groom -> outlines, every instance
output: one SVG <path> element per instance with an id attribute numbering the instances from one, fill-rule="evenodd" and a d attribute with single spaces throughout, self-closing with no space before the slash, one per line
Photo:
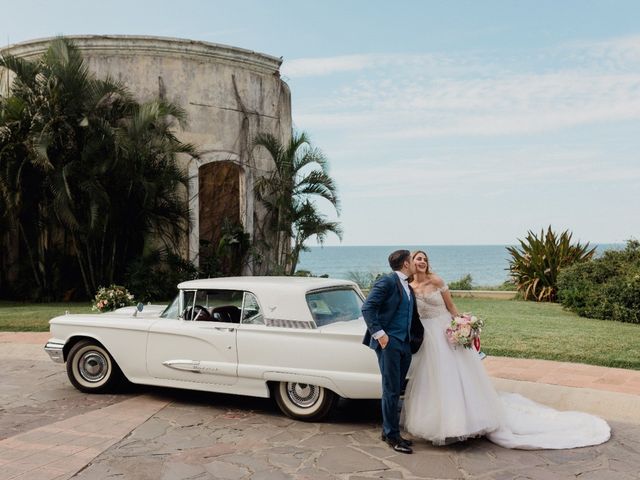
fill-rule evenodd
<path id="1" fill-rule="evenodd" d="M 399 423 L 399 399 L 410 364 L 412 352 L 416 352 L 422 340 L 423 328 L 418 316 L 415 298 L 408 282 L 409 277 L 415 273 L 415 266 L 408 250 L 398 250 L 389 255 L 389 264 L 393 272 L 380 278 L 373 286 L 362 308 L 362 312 L 368 328 L 363 343 L 376 351 L 382 378 L 382 404 L 383 426 L 382 440 L 387 442 L 395 451 L 410 454 L 412 442 L 401 437 Z"/>

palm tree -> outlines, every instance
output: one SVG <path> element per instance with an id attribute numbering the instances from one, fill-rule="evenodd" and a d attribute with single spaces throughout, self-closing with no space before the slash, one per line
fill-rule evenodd
<path id="1" fill-rule="evenodd" d="M 301 251 L 308 251 L 308 247 L 304 244 L 308 239 L 315 235 L 318 243 L 322 245 L 328 233 L 333 233 L 342 239 L 342 230 L 338 222 L 333 222 L 329 221 L 317 211 L 317 207 L 306 198 L 301 205 L 296 210 L 296 217 L 293 226 L 293 243 L 288 274 L 293 275 L 295 272 Z"/>
<path id="2" fill-rule="evenodd" d="M 305 241 L 315 235 L 321 244 L 328 233 L 332 232 L 341 237 L 341 230 L 336 222 L 330 222 L 320 214 L 313 198 L 322 198 L 328 201 L 339 214 L 339 202 L 335 183 L 329 174 L 327 161 L 320 149 L 312 147 L 306 133 L 294 133 L 288 144 L 284 145 L 271 134 L 260 134 L 254 140 L 254 147 L 264 147 L 274 161 L 274 168 L 270 174 L 257 179 L 255 185 L 255 195 L 266 207 L 270 216 L 270 227 L 274 231 L 276 238 L 274 247 L 277 253 L 277 267 L 290 274 L 295 272 L 300 251 L 305 249 Z"/>
<path id="3" fill-rule="evenodd" d="M 189 213 L 184 194 L 188 180 L 186 173 L 177 166 L 176 160 L 179 155 L 196 155 L 195 148 L 191 145 L 179 142 L 171 130 L 174 121 L 184 122 L 185 113 L 174 105 L 161 101 L 153 101 L 141 105 L 135 104 L 128 116 L 119 119 L 112 131 L 114 138 L 114 151 L 108 170 L 104 171 L 104 162 L 91 162 L 83 180 L 78 184 L 87 195 L 80 195 L 85 205 L 79 210 L 85 213 L 82 223 L 83 228 L 77 231 L 77 242 L 85 248 L 76 252 L 83 272 L 91 291 L 95 291 L 99 285 L 110 284 L 121 278 L 128 264 L 145 250 L 149 239 L 160 242 L 168 252 L 178 251 L 180 240 L 187 234 Z M 64 197 L 64 201 L 72 201 L 70 197 Z"/>
<path id="4" fill-rule="evenodd" d="M 7 210 L 0 222 L 17 233 L 40 298 L 59 296 L 63 277 L 80 277 L 86 294 L 90 296 L 101 285 L 113 283 L 122 278 L 128 262 L 140 255 L 150 237 L 158 237 L 167 245 L 175 246 L 187 231 L 188 213 L 185 197 L 180 190 L 187 185 L 186 175 L 178 167 L 176 161 L 178 155 L 196 155 L 194 147 L 178 141 L 173 132 L 175 124 L 184 125 L 186 113 L 174 105 L 160 100 L 142 104 L 137 103 L 124 85 L 111 79 L 99 80 L 90 74 L 78 49 L 68 40 L 60 38 L 53 41 L 44 55 L 36 63 L 9 56 L 0 58 L 0 66 L 12 71 L 15 77 L 8 97 L 0 99 L 0 202 Z M 60 275 L 61 268 L 68 270 L 71 260 L 77 266 L 71 275 Z"/>

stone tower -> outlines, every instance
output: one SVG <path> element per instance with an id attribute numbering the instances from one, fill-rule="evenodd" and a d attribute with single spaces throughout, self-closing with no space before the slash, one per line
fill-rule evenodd
<path id="1" fill-rule="evenodd" d="M 176 132 L 180 140 L 194 144 L 203 154 L 198 160 L 182 158 L 182 165 L 189 174 L 190 180 L 187 196 L 190 206 L 192 222 L 188 239 L 183 249 L 185 256 L 198 264 L 200 239 L 215 243 L 219 239 L 221 226 L 225 219 L 242 225 L 254 240 L 272 241 L 264 224 L 266 213 L 261 205 L 254 201 L 253 186 L 256 178 L 269 173 L 274 168 L 270 158 L 263 149 L 252 150 L 251 143 L 257 133 L 270 133 L 283 142 L 289 142 L 292 131 L 290 88 L 280 78 L 279 69 L 282 59 L 230 46 L 182 39 L 142 36 L 67 36 L 78 47 L 91 71 L 99 78 L 109 77 L 123 81 L 140 102 L 159 96 L 177 104 L 186 110 L 189 123 L 185 131 Z M 29 60 L 37 58 L 45 52 L 51 39 L 39 39 L 9 46 L 0 51 Z M 0 92 L 4 93 L 10 80 L 5 72 L 0 72 Z M 251 266 L 245 273 L 261 274 L 260 266 Z M 259 252 L 268 258 L 272 251 Z"/>

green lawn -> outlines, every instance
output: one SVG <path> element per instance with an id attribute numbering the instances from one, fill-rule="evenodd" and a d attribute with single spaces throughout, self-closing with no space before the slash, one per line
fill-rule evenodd
<path id="1" fill-rule="evenodd" d="M 460 311 L 470 311 L 486 319 L 482 339 L 482 350 L 489 355 L 542 359 L 575 362 L 614 367 L 628 368 L 640 370 L 640 324 L 632 324 L 583 318 L 564 310 L 557 304 L 538 303 L 512 300 L 496 300 L 453 298 Z"/>
<path id="2" fill-rule="evenodd" d="M 70 313 L 91 313 L 91 302 L 73 303 L 24 303 L 0 301 L 0 331 L 48 331 L 49 328 L 48 321 L 55 316 L 62 315 L 67 311 Z"/>
<path id="3" fill-rule="evenodd" d="M 486 319 L 482 340 L 482 350 L 491 355 L 556 360 L 635 369 L 640 370 L 640 325 L 582 318 L 564 310 L 557 304 L 539 304 L 531 302 L 482 299 L 454 298 L 460 311 L 470 311 Z M 0 302 L 0 331 L 48 331 L 48 319 L 63 314 L 67 310 L 71 313 L 91 313 L 90 303 L 78 303 L 28 304 Z"/>

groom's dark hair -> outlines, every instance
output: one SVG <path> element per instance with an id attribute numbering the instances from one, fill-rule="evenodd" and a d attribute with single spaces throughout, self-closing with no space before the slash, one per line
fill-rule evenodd
<path id="1" fill-rule="evenodd" d="M 390 266 L 393 271 L 397 271 L 401 270 L 404 263 L 406 261 L 410 258 L 410 251 L 402 249 L 403 250 L 398 250 L 393 252 L 389 255 L 388 260 Z"/>

